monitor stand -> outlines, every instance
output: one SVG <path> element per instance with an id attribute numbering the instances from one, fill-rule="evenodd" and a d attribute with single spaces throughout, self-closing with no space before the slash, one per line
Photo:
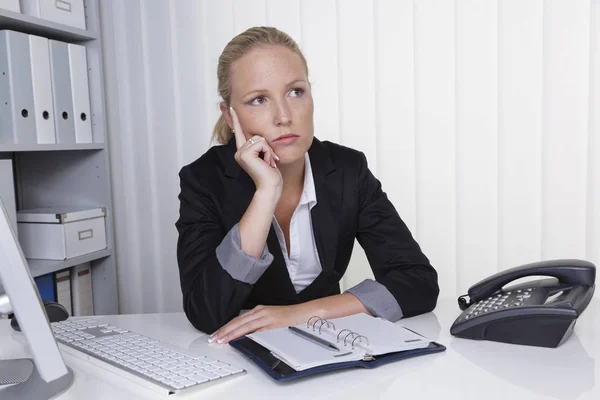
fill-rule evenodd
<path id="1" fill-rule="evenodd" d="M 3 400 L 45 400 L 53 398 L 63 393 L 70 388 L 73 383 L 74 377 L 72 369 L 67 366 L 68 373 L 56 380 L 49 383 L 45 382 L 40 376 L 33 362 L 28 359 L 15 359 L 13 360 L 0 360 L 0 383 L 5 384 L 17 383 L 11 386 L 5 387 L 0 386 L 0 398 Z M 27 378 L 27 371 L 30 371 L 29 377 Z M 2 381 L 3 376 L 6 380 Z"/>

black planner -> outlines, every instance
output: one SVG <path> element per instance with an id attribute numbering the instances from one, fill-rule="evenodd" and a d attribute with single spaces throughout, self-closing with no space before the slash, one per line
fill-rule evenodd
<path id="1" fill-rule="evenodd" d="M 248 335 L 230 342 L 231 346 L 251 360 L 276 381 L 289 381 L 331 371 L 352 368 L 374 368 L 384 364 L 424 355 L 446 351 L 446 347 L 400 325 L 364 314 L 327 320 L 314 316 L 305 324 L 293 327 L 276 329 Z M 306 332 L 298 336 L 297 330 Z"/>

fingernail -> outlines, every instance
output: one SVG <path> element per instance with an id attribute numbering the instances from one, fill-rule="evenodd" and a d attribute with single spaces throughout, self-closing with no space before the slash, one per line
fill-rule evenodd
<path id="1" fill-rule="evenodd" d="M 234 110 L 233 109 L 230 105 L 229 109 L 230 113 Z"/>
<path id="2" fill-rule="evenodd" d="M 214 339 L 212 336 L 210 337 L 209 337 L 207 341 L 209 342 L 207 343 L 213 343 Z"/>
<path id="3" fill-rule="evenodd" d="M 221 338 L 217 340 L 217 343 L 222 344 L 224 342 L 225 338 Z"/>
<path id="4" fill-rule="evenodd" d="M 280 161 L 279 157 L 276 155 L 274 155 L 274 158 L 278 161 Z"/>

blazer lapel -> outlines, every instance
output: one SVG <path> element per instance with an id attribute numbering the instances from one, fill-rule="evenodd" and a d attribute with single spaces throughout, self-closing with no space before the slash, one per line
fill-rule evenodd
<path id="1" fill-rule="evenodd" d="M 321 297 L 330 290 L 332 285 L 339 281 L 335 268 L 339 231 L 339 223 L 342 204 L 341 197 L 343 182 L 343 171 L 335 168 L 326 150 L 319 141 L 315 138 L 309 152 L 315 185 L 317 204 L 311 209 L 311 217 L 315 242 L 321 263 L 322 271 L 312 283 L 299 293 L 299 300 L 303 302 Z"/>
<path id="2" fill-rule="evenodd" d="M 225 168 L 225 175 L 229 180 L 223 184 L 231 191 L 231 196 L 228 196 L 230 200 L 230 204 L 234 207 L 239 215 L 239 217 L 235 220 L 238 221 L 247 209 L 253 197 L 255 190 L 254 182 L 235 160 L 234 156 L 237 149 L 236 148 L 235 139 L 233 139 L 226 145 L 228 150 L 223 161 Z"/>
<path id="3" fill-rule="evenodd" d="M 342 204 L 341 200 L 343 171 L 335 168 L 327 152 L 318 140 L 314 139 L 313 145 L 309 151 L 313 168 L 313 174 L 317 199 L 317 203 L 311 211 L 311 217 L 316 244 L 323 271 L 329 271 L 334 269 L 337 250 L 339 231 L 339 222 Z"/>

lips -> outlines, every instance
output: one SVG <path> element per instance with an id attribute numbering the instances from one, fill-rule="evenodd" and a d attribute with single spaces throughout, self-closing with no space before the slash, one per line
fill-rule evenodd
<path id="1" fill-rule="evenodd" d="M 278 141 L 287 139 L 292 138 L 297 138 L 298 136 L 299 135 L 291 134 L 285 134 L 280 136 L 274 140 L 275 142 Z"/>
<path id="2" fill-rule="evenodd" d="M 290 143 L 295 141 L 300 136 L 293 134 L 285 134 L 278 137 L 274 140 L 273 139 L 273 143 Z"/>

